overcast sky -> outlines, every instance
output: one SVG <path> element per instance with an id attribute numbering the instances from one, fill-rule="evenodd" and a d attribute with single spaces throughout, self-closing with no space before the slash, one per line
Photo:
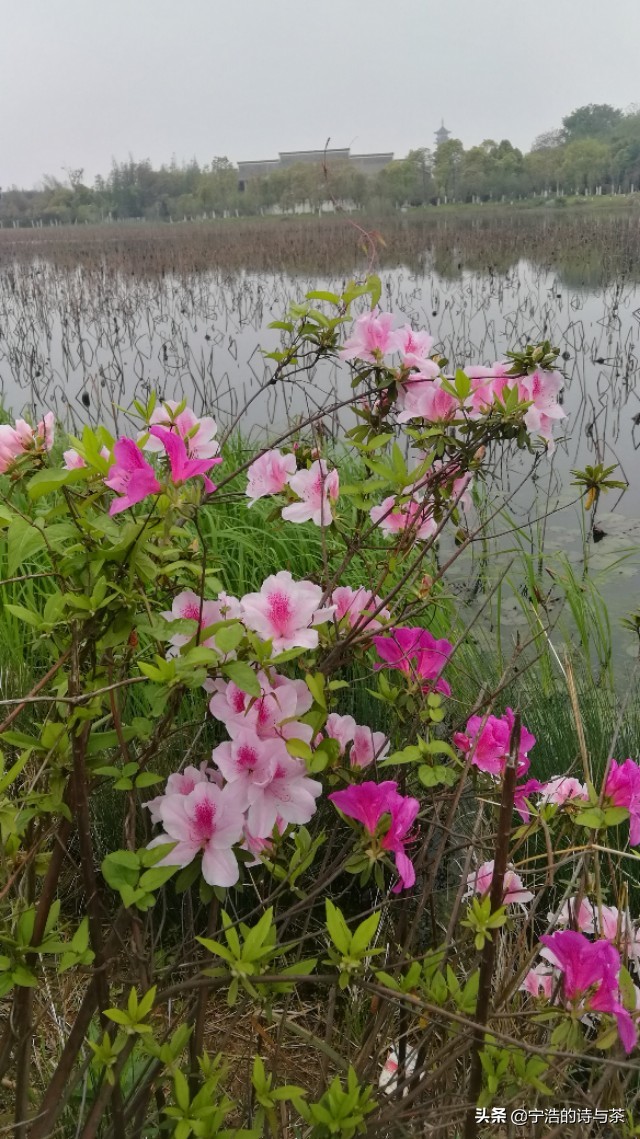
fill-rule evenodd
<path id="1" fill-rule="evenodd" d="M 45 172 L 64 178 L 63 167 L 84 167 L 86 181 L 109 170 L 112 158 L 150 158 L 153 164 L 196 157 L 201 163 L 223 154 L 234 160 L 275 157 L 278 150 L 322 148 L 328 136 L 332 146 L 351 146 L 355 152 L 391 150 L 401 157 L 412 147 L 431 146 L 440 120 L 468 146 L 487 138 L 508 138 L 525 149 L 539 132 L 558 126 L 563 115 L 586 102 L 608 102 L 624 108 L 640 100 L 640 0 L 394 0 L 159 0 L 0 0 L 0 186 L 36 184 Z"/>

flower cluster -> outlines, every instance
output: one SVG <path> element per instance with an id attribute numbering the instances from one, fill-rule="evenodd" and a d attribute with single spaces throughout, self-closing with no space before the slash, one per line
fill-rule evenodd
<path id="1" fill-rule="evenodd" d="M 123 436 L 114 443 L 113 460 L 104 483 L 119 496 L 111 503 L 110 514 L 115 515 L 153 495 L 161 493 L 165 487 L 154 467 L 144 456 L 143 451 L 164 454 L 169 466 L 165 483 L 178 488 L 193 477 L 202 476 L 207 493 L 215 491 L 215 486 L 209 477 L 210 470 L 223 460 L 217 454 L 220 446 L 214 437 L 217 429 L 214 419 L 208 417 L 198 418 L 191 409 L 173 401 L 168 401 L 153 411 L 147 431 L 140 432 L 137 441 Z M 74 450 L 65 454 L 67 468 L 81 465 Z"/>
<path id="2" fill-rule="evenodd" d="M 621 1042 L 626 1052 L 631 1052 L 637 1041 L 637 1029 L 634 1018 L 621 1002 L 620 985 L 621 958 L 618 950 L 606 939 L 591 941 L 582 933 L 572 930 L 561 930 L 549 935 L 543 935 L 540 940 L 543 946 L 539 955 L 552 966 L 551 972 L 539 965 L 527 975 L 522 987 L 534 996 L 541 994 L 548 1000 L 556 989 L 561 988 L 561 998 L 575 1016 L 582 1018 L 592 1013 L 605 1013 L 615 1017 Z"/>
<path id="3" fill-rule="evenodd" d="M 516 389 L 519 402 L 528 404 L 523 420 L 528 431 L 541 437 L 552 451 L 554 425 L 566 415 L 557 399 L 564 380 L 558 372 L 539 369 L 531 374 L 514 376 L 510 363 L 497 363 L 490 367 L 467 368 L 466 374 L 471 382 L 470 394 L 461 402 L 443 385 L 438 362 L 432 356 L 434 340 L 426 331 L 415 331 L 408 326 L 393 330 L 393 314 L 376 311 L 363 314 L 354 323 L 352 333 L 340 353 L 341 358 L 348 361 L 358 359 L 380 367 L 392 368 L 394 355 L 399 355 L 401 363 L 394 376 L 397 389 L 397 421 L 402 423 L 417 419 L 428 422 L 449 421 L 462 414 L 471 419 L 484 415 L 494 406 L 496 399 L 504 400 L 506 389 Z"/>
<path id="4" fill-rule="evenodd" d="M 261 696 L 251 697 L 231 681 L 217 679 L 206 682 L 210 713 L 225 725 L 229 738 L 212 751 L 212 764 L 169 777 L 164 794 L 148 803 L 154 820 L 164 828 L 153 841 L 153 845 L 176 844 L 163 859 L 164 864 L 185 866 L 201 853 L 203 878 L 212 885 L 227 886 L 236 883 L 240 871 L 234 847 L 241 842 L 255 854 L 269 845 L 274 828 L 281 834 L 288 825 L 309 822 L 322 789 L 320 783 L 308 776 L 304 763 L 288 754 L 287 741 L 293 739 L 309 745 L 312 735 L 312 727 L 298 719 L 311 708 L 312 699 L 305 682 L 288 679 L 274 671 L 255 673 Z M 322 590 L 310 582 L 295 582 L 286 570 L 267 580 L 259 593 L 245 595 L 241 600 L 221 594 L 215 602 L 201 599 L 188 590 L 178 595 L 164 618 L 186 620 L 205 633 L 202 644 L 218 651 L 215 632 L 207 636 L 207 628 L 229 621 L 238 621 L 272 643 L 276 652 L 284 646 L 315 647 L 319 638 L 314 625 L 330 620 L 334 607 L 318 610 Z M 182 633 L 173 635 L 169 653 L 176 653 L 192 638 Z"/>
<path id="5" fill-rule="evenodd" d="M 47 412 L 35 429 L 23 419 L 17 419 L 14 425 L 6 424 L 0 425 L 0 473 L 5 473 L 20 456 L 27 453 L 37 451 L 50 451 L 54 441 L 54 416 L 52 412 Z"/>

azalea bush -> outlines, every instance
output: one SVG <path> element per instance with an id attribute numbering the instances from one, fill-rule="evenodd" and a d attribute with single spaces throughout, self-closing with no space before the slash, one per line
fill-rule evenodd
<path id="1" fill-rule="evenodd" d="M 437 353 L 432 337 L 379 312 L 380 282 L 374 277 L 339 294 L 312 292 L 283 319 L 270 383 L 284 385 L 326 361 L 349 371 L 353 394 L 340 445 L 327 448 L 319 414 L 291 427 L 246 461 L 234 464 L 213 420 L 171 400 L 132 405 L 126 434 L 86 427 L 55 460 L 53 417 L 0 426 L 1 522 L 6 538 L 8 579 L 39 583 L 38 604 L 5 603 L 45 663 L 31 691 L 2 702 L 0 991 L 5 1010 L 0 1059 L 8 1125 L 19 1138 L 306 1136 L 481 1134 L 491 1106 L 564 1104 L 621 1110 L 623 1134 L 634 1134 L 629 1103 L 637 1092 L 638 936 L 633 873 L 640 833 L 640 767 L 634 758 L 564 754 L 552 779 L 536 779 L 535 738 L 525 725 L 526 709 L 505 707 L 504 689 L 539 646 L 518 644 L 500 684 L 490 690 L 479 675 L 472 705 L 456 692 L 459 660 L 472 632 L 449 601 L 447 572 L 504 503 L 492 500 L 490 472 L 514 446 L 543 462 L 563 413 L 553 347 L 532 345 L 490 368 L 450 364 Z M 306 579 L 284 564 L 252 590 L 234 593 L 236 566 L 225 556 L 225 502 L 239 511 L 265 511 L 265 540 L 304 527 L 320 556 Z M 567 691 L 579 726 L 580 710 L 570 672 Z M 346 483 L 340 468 L 349 461 L 359 477 Z M 367 715 L 352 715 L 354 691 Z"/>

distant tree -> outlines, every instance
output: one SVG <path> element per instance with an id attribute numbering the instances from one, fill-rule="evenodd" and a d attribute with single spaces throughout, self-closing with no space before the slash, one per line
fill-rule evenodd
<path id="1" fill-rule="evenodd" d="M 549 130 L 538 135 L 534 140 L 531 147 L 531 152 L 561 147 L 565 140 L 565 135 L 563 129 L 555 129 Z"/>
<path id="2" fill-rule="evenodd" d="M 608 104 L 589 104 L 578 108 L 569 115 L 563 118 L 562 122 L 566 140 L 570 142 L 580 139 L 601 137 L 610 134 L 620 123 L 623 117 L 623 112 Z"/>
<path id="3" fill-rule="evenodd" d="M 457 198 L 461 168 L 464 156 L 464 148 L 462 142 L 458 139 L 449 139 L 439 145 L 436 151 L 433 166 L 433 177 L 438 193 L 445 195 L 449 198 Z"/>

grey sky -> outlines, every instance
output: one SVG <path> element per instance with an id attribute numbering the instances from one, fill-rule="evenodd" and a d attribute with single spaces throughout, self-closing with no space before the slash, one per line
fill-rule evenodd
<path id="1" fill-rule="evenodd" d="M 333 146 L 351 145 L 355 151 L 392 150 L 399 156 L 420 145 L 431 146 L 440 118 L 466 145 L 503 136 L 526 149 L 536 134 L 560 124 L 562 115 L 585 102 L 608 102 L 623 107 L 640 100 L 637 57 L 640 40 L 640 0 L 380 0 L 154 0 L 5 0 L 0 5 L 0 186 L 35 184 L 45 172 L 64 178 L 62 167 L 85 167 L 85 181 L 108 171 L 112 158 L 149 157 L 153 163 L 226 154 L 231 160 L 274 157 L 278 150 L 322 147 L 329 135 Z"/>

